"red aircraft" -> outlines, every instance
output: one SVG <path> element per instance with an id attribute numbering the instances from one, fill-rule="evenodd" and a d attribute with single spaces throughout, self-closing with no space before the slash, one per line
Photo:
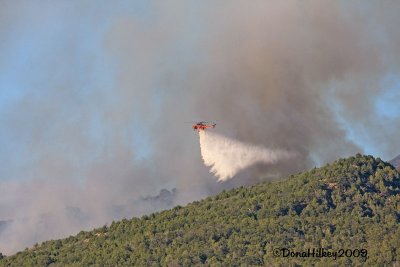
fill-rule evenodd
<path id="1" fill-rule="evenodd" d="M 192 125 L 193 130 L 197 130 L 199 132 L 202 130 L 204 130 L 208 128 L 215 128 L 216 124 L 217 123 L 209 122 L 201 121 L 203 122 L 196 122 L 196 123 Z"/>

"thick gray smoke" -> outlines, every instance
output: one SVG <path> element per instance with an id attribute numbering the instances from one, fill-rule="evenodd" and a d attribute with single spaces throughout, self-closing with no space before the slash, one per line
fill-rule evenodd
<path id="1" fill-rule="evenodd" d="M 218 177 L 218 181 L 225 181 L 231 178 L 242 170 L 258 163 L 262 163 L 270 165 L 279 162 L 279 161 L 293 159 L 296 155 L 294 152 L 277 149 L 269 149 L 244 143 L 237 140 L 231 139 L 211 132 L 199 131 L 200 143 L 202 157 L 205 165 L 211 167 L 211 172 Z"/>
<path id="2" fill-rule="evenodd" d="M 390 159 L 400 151 L 400 144 L 397 139 L 400 122 L 398 113 L 391 113 L 398 104 L 400 49 L 400 3 L 395 1 L 147 1 L 105 2 L 93 5 L 85 1 L 48 1 L 39 5 L 33 1 L 3 1 L 0 5 L 0 79 L 1 85 L 0 120 L 2 128 L 0 135 L 0 219 L 2 223 L 0 235 L 0 252 L 9 254 L 46 239 L 63 237 L 125 217 L 132 217 L 166 207 L 155 196 L 163 189 L 176 189 L 167 202 L 171 206 L 198 199 L 231 187 L 284 176 L 357 152 L 375 153 L 385 159 Z M 182 122 L 203 119 L 218 120 L 218 133 L 230 138 L 265 147 L 297 152 L 296 158 L 271 165 L 262 163 L 239 172 L 226 182 L 217 183 L 202 162 L 197 137 Z"/>

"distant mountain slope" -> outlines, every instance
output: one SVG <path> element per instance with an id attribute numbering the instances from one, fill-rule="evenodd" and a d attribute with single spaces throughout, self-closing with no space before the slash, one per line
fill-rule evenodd
<path id="1" fill-rule="evenodd" d="M 391 164 L 399 170 L 400 168 L 400 155 L 399 155 L 390 161 L 388 162 Z"/>
<path id="2" fill-rule="evenodd" d="M 7 226 L 8 225 L 13 222 L 11 221 L 13 220 L 0 220 L 0 236 L 4 230 Z"/>
<path id="3" fill-rule="evenodd" d="M 309 266 L 313 264 L 331 266 L 384 266 L 400 263 L 400 175 L 391 165 L 371 156 L 358 156 L 340 160 L 321 168 L 316 168 L 308 172 L 292 176 L 283 181 L 261 184 L 246 188 L 237 188 L 191 204 L 147 216 L 114 222 L 110 225 L 61 240 L 49 241 L 0 260 L 0 266 L 202 266 L 291 266 L 296 265 Z M 327 252 L 338 252 L 336 260 L 332 257 L 317 257 Z M 275 256 L 278 253 L 286 253 L 290 249 L 292 257 Z M 316 249 L 314 257 L 307 252 Z"/>

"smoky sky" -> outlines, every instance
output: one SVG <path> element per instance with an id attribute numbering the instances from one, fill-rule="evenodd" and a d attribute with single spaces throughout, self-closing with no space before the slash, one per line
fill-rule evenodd
<path id="1" fill-rule="evenodd" d="M 63 237 L 106 224 L 125 217 L 129 218 L 202 198 L 227 188 L 278 178 L 357 153 L 371 153 L 388 160 L 400 152 L 396 132 L 400 125 L 398 105 L 400 97 L 399 59 L 400 35 L 398 31 L 400 4 L 396 1 L 171 1 L 122 2 L 20 1 L 0 2 L 0 121 L 2 128 L 0 135 L 0 219 L 3 223 L 0 234 L 0 251 L 9 254 L 41 241 Z M 250 144 L 296 152 L 299 156 L 294 160 L 272 166 L 258 165 L 242 172 L 227 183 L 218 183 L 201 161 L 198 135 L 184 121 L 216 120 L 218 133 Z M 159 201 L 159 195 L 170 197 L 167 201 Z"/>

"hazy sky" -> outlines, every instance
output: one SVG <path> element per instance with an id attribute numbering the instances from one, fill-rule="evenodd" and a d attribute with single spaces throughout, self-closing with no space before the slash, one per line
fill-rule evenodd
<path id="1" fill-rule="evenodd" d="M 246 184 L 299 171 L 359 152 L 369 154 L 389 160 L 400 153 L 397 134 L 400 124 L 400 32 L 400 3 L 396 1 L 145 1 L 0 1 L 0 221 L 8 221 L 5 227 L 0 227 L 0 251 L 10 253 L 42 240 L 64 236 L 120 219 L 191 201 L 236 185 Z M 259 166 L 225 184 L 218 183 L 202 163 L 197 136 L 184 121 L 217 120 L 217 132 L 245 142 L 272 148 L 282 148 L 298 152 L 302 156 L 295 162 L 274 166 Z M 157 195 L 162 188 L 177 190 L 167 205 L 143 197 Z"/>

